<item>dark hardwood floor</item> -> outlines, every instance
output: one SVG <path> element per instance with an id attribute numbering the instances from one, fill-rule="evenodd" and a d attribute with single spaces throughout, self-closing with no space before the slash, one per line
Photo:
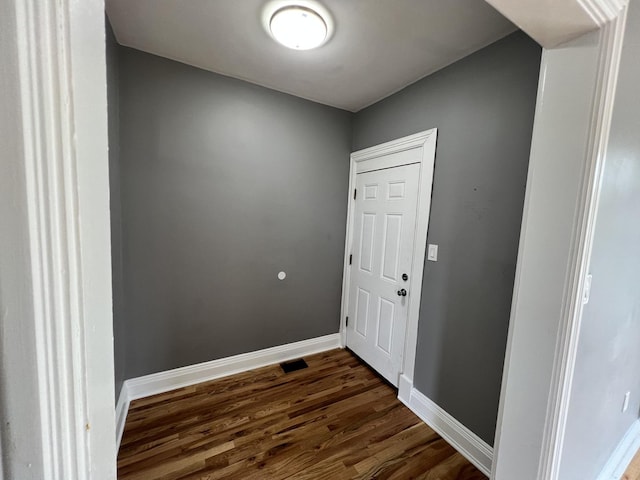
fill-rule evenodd
<path id="1" fill-rule="evenodd" d="M 131 402 L 118 459 L 118 476 L 120 480 L 191 479 L 260 480 L 273 479 L 320 480 L 359 479 L 487 480 L 485 476 L 398 401 L 394 390 L 346 350 L 336 350 L 304 358 L 309 368 L 286 374 L 275 365 Z"/>

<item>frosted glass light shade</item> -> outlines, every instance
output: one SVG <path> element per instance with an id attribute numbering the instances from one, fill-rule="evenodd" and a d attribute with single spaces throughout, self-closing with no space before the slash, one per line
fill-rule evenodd
<path id="1" fill-rule="evenodd" d="M 316 48 L 323 44 L 327 37 L 328 30 L 327 25 L 323 18 L 316 12 L 309 8 L 294 5 L 285 7 L 276 11 L 271 18 L 269 26 L 274 39 L 286 47 L 298 50 L 307 50 Z"/>

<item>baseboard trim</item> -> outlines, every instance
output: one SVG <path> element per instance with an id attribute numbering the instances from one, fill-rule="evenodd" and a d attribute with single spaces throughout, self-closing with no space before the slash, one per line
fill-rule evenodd
<path id="1" fill-rule="evenodd" d="M 410 404 L 410 398 L 412 387 L 412 380 L 404 375 L 400 375 L 398 387 L 398 399 L 408 407 L 411 408 L 409 404 Z"/>
<path id="2" fill-rule="evenodd" d="M 116 451 L 118 451 L 120 446 L 130 402 L 129 396 L 128 395 L 126 382 L 124 382 L 121 389 L 116 406 L 115 419 L 116 417 Z"/>
<path id="3" fill-rule="evenodd" d="M 406 393 L 406 385 L 402 391 L 403 381 L 401 376 L 400 382 L 399 399 L 409 407 L 416 415 L 441 436 L 481 471 L 490 478 L 493 459 L 493 448 L 426 396 L 414 388 L 410 388 L 407 402 Z"/>
<path id="4" fill-rule="evenodd" d="M 340 347 L 340 334 L 332 334 L 325 336 L 229 357 L 130 379 L 126 381 L 129 399 L 133 400 L 208 381 L 249 370 Z"/>
<path id="5" fill-rule="evenodd" d="M 334 349 L 341 348 L 341 335 L 337 333 L 229 357 L 148 375 L 126 380 L 123 384 L 116 407 L 116 424 L 117 446 L 119 448 L 129 407 L 130 401 L 196 384 L 301 357 Z"/>
<path id="6" fill-rule="evenodd" d="M 635 454 L 640 448 L 640 419 L 634 422 L 629 429 L 616 448 L 602 471 L 598 477 L 598 480 L 619 480 L 627 469 Z"/>

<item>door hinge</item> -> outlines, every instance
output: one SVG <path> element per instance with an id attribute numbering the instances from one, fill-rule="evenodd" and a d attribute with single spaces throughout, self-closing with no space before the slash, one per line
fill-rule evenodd
<path id="1" fill-rule="evenodd" d="M 349 265 L 353 264 L 352 263 L 352 259 L 353 255 L 351 254 L 350 253 L 349 260 Z"/>
<path id="2" fill-rule="evenodd" d="M 355 200 L 357 196 L 357 189 L 354 189 L 354 198 L 353 196 L 354 200 Z"/>
<path id="3" fill-rule="evenodd" d="M 346 320 L 346 325 L 344 326 L 348 327 L 349 322 L 349 318 L 347 315 Z"/>

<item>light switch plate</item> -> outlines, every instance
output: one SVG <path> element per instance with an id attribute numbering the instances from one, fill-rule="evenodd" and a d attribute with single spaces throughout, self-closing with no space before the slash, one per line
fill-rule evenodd
<path id="1" fill-rule="evenodd" d="M 436 244 L 428 244 L 428 247 L 427 260 L 432 261 L 437 261 L 438 255 L 438 245 Z"/>

